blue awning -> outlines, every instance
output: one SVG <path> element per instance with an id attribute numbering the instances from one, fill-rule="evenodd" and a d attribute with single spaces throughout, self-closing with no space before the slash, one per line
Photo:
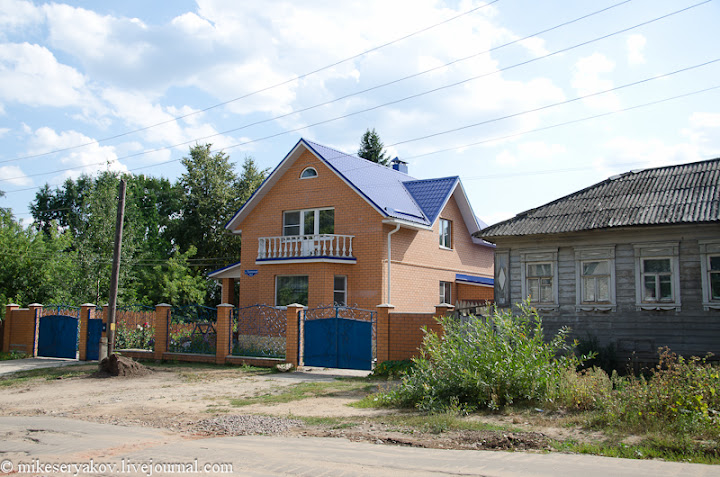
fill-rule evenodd
<path id="1" fill-rule="evenodd" d="M 492 278 L 482 277 L 463 274 L 456 274 L 456 279 L 455 277 L 456 282 L 463 282 L 475 284 L 477 285 L 494 286 L 494 279 Z"/>

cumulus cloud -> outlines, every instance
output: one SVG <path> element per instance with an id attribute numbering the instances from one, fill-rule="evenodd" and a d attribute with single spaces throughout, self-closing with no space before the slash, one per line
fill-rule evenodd
<path id="1" fill-rule="evenodd" d="M 0 183 L 6 183 L 18 186 L 25 186 L 30 185 L 34 182 L 17 166 L 2 166 L 0 169 Z"/>
<path id="2" fill-rule="evenodd" d="M 639 34 L 634 34 L 627 37 L 626 43 L 628 52 L 628 62 L 632 65 L 636 65 L 645 63 L 645 59 L 643 54 L 644 48 L 646 44 L 646 39 L 643 35 Z"/>
<path id="3" fill-rule="evenodd" d="M 613 72 L 616 64 L 601 53 L 595 53 L 590 56 L 579 59 L 576 63 L 574 69 L 571 84 L 580 96 L 582 96 L 610 89 L 614 86 L 612 80 L 601 78 L 602 75 Z M 619 109 L 621 102 L 615 93 L 610 92 L 600 95 L 584 99 L 585 104 L 593 108 L 608 110 Z"/>

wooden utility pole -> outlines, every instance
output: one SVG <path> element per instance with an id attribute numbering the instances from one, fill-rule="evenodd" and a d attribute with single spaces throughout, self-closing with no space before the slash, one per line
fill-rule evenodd
<path id="1" fill-rule="evenodd" d="M 108 358 L 114 353 L 115 343 L 116 313 L 120 263 L 124 215 L 126 188 L 126 183 L 124 179 L 119 183 L 119 199 L 117 211 L 114 252 L 109 294 L 108 321 Z"/>

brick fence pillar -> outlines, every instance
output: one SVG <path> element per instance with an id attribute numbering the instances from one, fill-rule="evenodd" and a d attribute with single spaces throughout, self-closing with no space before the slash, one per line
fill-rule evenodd
<path id="1" fill-rule="evenodd" d="M 153 356 L 155 360 L 162 360 L 165 352 L 167 352 L 168 346 L 168 324 L 171 307 L 171 305 L 165 303 L 156 305 L 154 321 L 155 325 L 154 338 L 154 351 Z"/>
<path id="2" fill-rule="evenodd" d="M 435 306 L 435 317 L 439 318 L 451 315 L 455 308 L 452 304 L 442 303 Z M 439 323 L 434 323 L 427 328 L 435 332 L 441 337 L 443 330 Z"/>
<path id="3" fill-rule="evenodd" d="M 390 304 L 381 304 L 376 307 L 377 311 L 376 330 L 376 364 L 379 364 L 390 359 L 390 346 L 389 323 L 389 314 L 395 307 Z"/>
<path id="4" fill-rule="evenodd" d="M 299 355 L 299 345 L 300 333 L 299 312 L 304 309 L 303 305 L 297 304 L 291 304 L 287 306 L 286 315 L 287 322 L 286 327 L 286 354 L 285 361 L 292 364 L 293 366 L 298 367 L 300 362 Z"/>
<path id="5" fill-rule="evenodd" d="M 86 361 L 87 349 L 88 321 L 90 317 L 90 313 L 95 309 L 95 305 L 87 303 L 82 305 L 81 306 L 79 320 L 79 339 L 78 344 L 79 360 Z"/>
<path id="6" fill-rule="evenodd" d="M 14 316 L 14 311 L 20 308 L 18 304 L 11 303 L 6 305 L 5 310 L 5 316 L 3 330 L 3 345 L 2 352 L 9 352 L 10 342 L 10 334 Z"/>
<path id="7" fill-rule="evenodd" d="M 230 337 L 230 325 L 232 318 L 233 305 L 226 303 L 217 305 L 216 339 L 216 364 L 224 364 L 229 353 Z"/>
<path id="8" fill-rule="evenodd" d="M 235 278 L 223 278 L 221 288 L 221 299 L 223 304 L 235 304 Z"/>

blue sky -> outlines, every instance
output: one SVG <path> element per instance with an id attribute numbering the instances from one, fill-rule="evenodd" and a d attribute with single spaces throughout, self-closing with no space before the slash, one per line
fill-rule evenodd
<path id="1" fill-rule="evenodd" d="M 491 2 L 407 0 L 237 2 L 230 0 L 41 3 L 16 0 L 0 0 L 0 190 L 7 192 L 0 202 L 27 223 L 31 220 L 28 207 L 39 187 L 60 185 L 68 177 L 110 169 L 176 179 L 183 171 L 179 161 L 196 141 L 227 152 L 239 167 L 245 156 L 252 156 L 261 167 L 273 168 L 301 137 L 353 154 L 365 129 L 375 128 L 392 155 L 408 161 L 411 175 L 420 178 L 460 175 L 477 215 L 492 224 L 627 170 L 720 157 L 720 6 L 717 1 L 611 0 L 544 1 L 502 0 Z M 607 10 L 563 26 L 559 25 L 602 10 Z"/>

